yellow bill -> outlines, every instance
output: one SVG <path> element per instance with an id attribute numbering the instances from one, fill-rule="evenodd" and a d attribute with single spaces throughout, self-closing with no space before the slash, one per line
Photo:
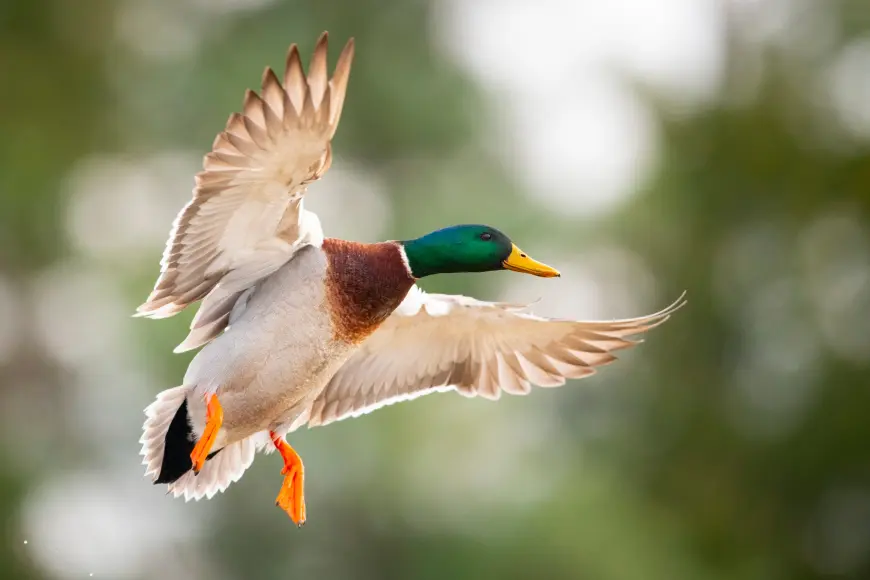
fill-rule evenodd
<path id="1" fill-rule="evenodd" d="M 559 277 L 561 272 L 547 265 L 537 261 L 531 258 L 513 243 L 511 253 L 506 260 L 504 260 L 503 265 L 506 269 L 518 272 L 530 274 L 541 277 L 549 278 L 554 277 Z"/>

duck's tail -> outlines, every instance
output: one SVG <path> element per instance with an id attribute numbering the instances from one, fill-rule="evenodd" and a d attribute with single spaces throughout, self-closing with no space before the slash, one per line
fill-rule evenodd
<path id="1" fill-rule="evenodd" d="M 197 474 L 192 469 L 191 455 L 197 439 L 189 416 L 187 395 L 193 390 L 192 386 L 183 385 L 159 393 L 155 401 L 145 409 L 146 418 L 141 439 L 143 463 L 146 467 L 146 475 L 156 484 L 168 484 L 168 491 L 176 497 L 184 496 L 186 501 L 213 497 L 216 493 L 224 491 L 231 483 L 238 480 L 252 463 L 258 446 L 256 435 L 231 444 L 210 454 L 202 470 Z"/>

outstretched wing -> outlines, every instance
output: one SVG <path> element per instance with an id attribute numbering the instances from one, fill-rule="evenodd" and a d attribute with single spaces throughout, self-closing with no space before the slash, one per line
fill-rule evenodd
<path id="1" fill-rule="evenodd" d="M 306 421 L 313 427 L 364 414 L 383 406 L 434 392 L 454 389 L 465 395 L 498 399 L 502 391 L 517 395 L 529 394 L 532 385 L 551 387 L 563 385 L 568 378 L 582 378 L 594 374 L 597 367 L 616 360 L 612 352 L 638 344 L 633 337 L 659 325 L 685 303 L 684 295 L 671 305 L 657 313 L 633 319 L 592 322 L 547 319 L 528 313 L 524 307 L 480 301 L 462 296 L 427 294 L 415 287 L 400 307 L 361 347 L 339 371 L 293 428 L 297 428 Z"/>
<path id="2" fill-rule="evenodd" d="M 137 315 L 155 318 L 168 317 L 212 293 L 199 311 L 186 347 L 200 346 L 221 332 L 240 295 L 259 280 L 279 269 L 304 244 L 320 244 L 323 237 L 318 218 L 301 207 L 307 184 L 320 178 L 331 164 L 331 142 L 340 118 L 355 46 L 352 38 L 342 51 L 331 80 L 327 71 L 327 33 L 323 33 L 316 45 L 306 78 L 296 44 L 289 47 L 283 84 L 271 69 L 264 70 L 261 95 L 249 90 L 246 94 L 242 114 L 234 113 L 204 159 L 203 170 L 197 176 L 192 200 L 184 207 L 175 220 L 161 263 L 161 273 L 151 294 L 137 310 Z"/>

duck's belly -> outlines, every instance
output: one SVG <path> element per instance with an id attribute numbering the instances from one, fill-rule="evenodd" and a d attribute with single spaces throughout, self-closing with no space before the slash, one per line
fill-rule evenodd
<path id="1" fill-rule="evenodd" d="M 205 422 L 204 394 L 215 393 L 223 409 L 223 425 L 216 442 L 217 449 L 261 431 L 285 429 L 313 400 L 352 353 L 357 346 L 335 338 L 331 321 L 324 299 L 325 256 L 319 248 L 308 247 L 300 251 L 291 261 L 270 277 L 254 292 L 245 310 L 224 333 L 203 348 L 193 360 L 185 376 L 184 385 L 196 385 L 188 400 L 190 416 L 196 433 L 201 433 Z"/>

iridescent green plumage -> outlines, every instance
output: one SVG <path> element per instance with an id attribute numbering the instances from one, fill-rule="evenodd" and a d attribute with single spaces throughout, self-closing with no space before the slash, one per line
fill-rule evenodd
<path id="1" fill-rule="evenodd" d="M 510 239 L 497 229 L 484 225 L 457 225 L 432 232 L 419 238 L 402 242 L 407 256 L 412 275 L 417 278 L 443 273 L 474 272 L 484 272 L 504 269 L 503 263 L 511 253 L 513 245 Z"/>

